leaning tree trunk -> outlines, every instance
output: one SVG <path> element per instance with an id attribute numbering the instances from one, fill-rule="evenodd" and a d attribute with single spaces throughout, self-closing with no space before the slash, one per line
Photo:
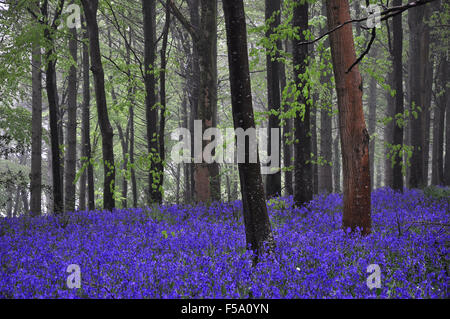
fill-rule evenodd
<path id="1" fill-rule="evenodd" d="M 115 167 L 113 147 L 113 130 L 109 119 L 106 100 L 103 64 L 102 66 L 99 38 L 99 33 L 97 20 L 98 0 L 82 0 L 82 2 L 85 14 L 89 36 L 91 68 L 94 78 L 95 90 L 97 105 L 98 120 L 102 137 L 102 149 L 104 165 L 104 210 L 112 210 L 115 206 L 114 191 L 115 193 Z"/>
<path id="2" fill-rule="evenodd" d="M 76 146 L 77 142 L 77 91 L 78 87 L 77 80 L 77 45 L 78 47 L 77 38 L 77 31 L 75 27 L 70 30 L 69 49 L 74 64 L 71 65 L 68 78 L 68 119 L 66 131 L 67 141 L 68 146 L 65 161 L 65 209 L 66 212 L 73 211 L 75 210 L 75 197 L 76 187 L 75 183 L 76 171 L 76 156 L 77 150 Z"/>
<path id="3" fill-rule="evenodd" d="M 266 55 L 267 75 L 268 110 L 271 111 L 279 112 L 281 103 L 280 90 L 280 63 L 278 62 L 279 52 L 278 52 L 281 48 L 281 41 L 277 40 L 274 45 L 275 47 L 275 53 L 270 46 L 267 50 L 268 54 Z M 275 30 L 280 24 L 280 13 L 281 5 L 280 0 L 265 0 L 265 14 L 266 24 L 272 21 L 268 26 L 269 27 L 266 33 L 266 38 L 270 39 Z M 281 195 L 281 171 L 279 171 L 266 175 L 266 196 L 269 198 L 279 196 Z M 280 129 L 280 121 L 278 115 L 270 113 L 269 117 L 268 138 L 268 152 L 273 159 L 275 154 L 278 158 L 278 163 L 280 163 L 281 157 L 281 153 L 273 154 L 272 139 L 272 134 L 271 129 Z M 280 133 L 278 141 L 279 148 L 281 145 L 281 135 Z"/>
<path id="4" fill-rule="evenodd" d="M 362 101 L 362 79 L 357 65 L 347 72 L 349 67 L 356 61 L 356 56 L 351 23 L 330 34 L 330 43 L 337 91 L 342 154 L 344 178 L 344 202 L 343 227 L 346 231 L 350 227 L 353 232 L 358 227 L 364 235 L 371 233 L 371 208 L 369 150 L 369 136 L 365 123 Z M 328 0 L 327 5 L 328 26 L 330 30 L 350 19 L 350 12 L 348 0 Z"/>
<path id="5" fill-rule="evenodd" d="M 244 5 L 242 0 L 223 0 L 223 7 L 224 11 L 226 28 L 228 49 L 228 59 L 229 63 L 233 118 L 235 128 L 242 128 L 244 131 L 250 128 L 255 128 L 248 58 L 246 22 L 245 18 Z M 263 187 L 259 160 L 255 163 L 249 163 L 249 155 L 250 146 L 247 140 L 245 150 L 245 163 L 239 163 L 239 172 L 243 205 L 243 211 L 247 245 L 256 252 L 256 257 L 255 262 L 257 262 L 258 255 L 262 253 L 266 245 L 273 246 L 273 237 L 265 200 L 265 196 Z"/>
<path id="6" fill-rule="evenodd" d="M 294 77 L 296 86 L 300 93 L 296 102 L 304 107 L 304 113 L 303 118 L 300 109 L 296 114 L 294 121 L 295 136 L 294 151 L 295 162 L 294 167 L 294 201 L 298 207 L 312 200 L 313 194 L 313 186 L 311 158 L 312 145 L 310 119 L 311 106 L 308 102 L 309 97 L 303 94 L 307 81 L 300 78 L 305 72 L 307 67 L 306 60 L 308 56 L 308 49 L 307 45 L 300 45 L 299 43 L 305 41 L 305 36 L 303 32 L 308 31 L 308 3 L 306 2 L 303 4 L 297 4 L 294 9 L 294 15 L 293 22 L 295 27 L 299 28 L 299 39 L 293 40 L 293 53 Z"/>

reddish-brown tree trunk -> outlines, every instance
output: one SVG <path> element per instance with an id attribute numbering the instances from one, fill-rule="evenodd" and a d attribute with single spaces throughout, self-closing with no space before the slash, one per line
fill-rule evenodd
<path id="1" fill-rule="evenodd" d="M 356 56 L 351 23 L 330 34 L 330 42 L 336 85 L 338 101 L 344 180 L 344 202 L 343 225 L 345 230 L 349 228 L 353 230 L 360 228 L 363 235 L 371 233 L 371 207 L 369 153 L 369 136 L 365 123 L 362 101 L 362 79 L 357 65 L 347 74 L 348 68 L 356 61 Z M 328 26 L 330 30 L 350 19 L 350 12 L 348 0 L 328 0 L 327 5 Z"/>

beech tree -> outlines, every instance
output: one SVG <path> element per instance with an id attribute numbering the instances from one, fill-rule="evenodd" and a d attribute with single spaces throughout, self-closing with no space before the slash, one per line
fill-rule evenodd
<path id="1" fill-rule="evenodd" d="M 113 144 L 113 130 L 109 120 L 105 91 L 104 72 L 101 57 L 99 38 L 99 33 L 97 20 L 98 0 L 82 0 L 87 26 L 89 37 L 91 68 L 94 78 L 96 101 L 97 106 L 98 120 L 102 137 L 102 149 L 104 165 L 103 206 L 105 210 L 112 210 L 115 206 L 114 192 L 115 190 L 115 168 Z"/>
<path id="2" fill-rule="evenodd" d="M 222 0 L 224 13 L 227 37 L 229 69 L 230 73 L 230 81 L 234 127 L 243 129 L 244 131 L 250 128 L 255 128 L 248 58 L 247 37 L 245 14 L 243 0 Z M 247 244 L 252 249 L 256 251 L 256 262 L 258 257 L 264 250 L 265 245 L 270 248 L 273 244 L 273 236 L 266 205 L 259 160 L 255 163 L 250 163 L 249 158 L 249 142 L 246 138 L 245 157 L 245 163 L 239 163 L 239 172 L 243 205 L 243 212 Z"/>
<path id="3" fill-rule="evenodd" d="M 293 52 L 294 80 L 297 88 L 300 92 L 297 102 L 299 108 L 294 119 L 295 138 L 294 147 L 294 201 L 298 207 L 312 200 L 313 194 L 313 186 L 311 158 L 312 149 L 311 128 L 310 122 L 311 112 L 310 98 L 304 93 L 308 90 L 305 75 L 307 64 L 308 50 L 308 46 L 299 44 L 306 40 L 306 34 L 308 30 L 308 2 L 303 0 L 295 5 L 293 21 L 294 28 L 298 28 L 300 38 L 293 40 Z"/>
<path id="4" fill-rule="evenodd" d="M 358 226 L 363 234 L 369 234 L 371 230 L 371 206 L 370 185 L 369 142 L 370 138 L 365 123 L 362 101 L 362 80 L 357 64 L 348 73 L 348 70 L 356 60 L 356 55 L 351 24 L 347 24 L 329 35 L 338 101 L 339 117 L 339 127 L 341 138 L 344 186 L 344 200 L 343 229 L 351 228 L 353 232 Z M 329 31 L 346 21 L 350 21 L 350 10 L 348 0 L 327 0 L 327 17 Z"/>

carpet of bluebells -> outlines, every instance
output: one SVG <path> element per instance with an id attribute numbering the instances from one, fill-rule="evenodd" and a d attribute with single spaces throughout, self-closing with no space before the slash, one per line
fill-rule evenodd
<path id="1" fill-rule="evenodd" d="M 388 189 L 373 191 L 373 233 L 365 238 L 341 229 L 342 213 L 342 195 L 317 196 L 308 206 L 298 209 L 292 208 L 292 198 L 286 198 L 268 203 L 276 244 L 274 254 L 263 256 L 256 266 L 252 267 L 252 253 L 245 248 L 245 234 L 241 216 L 242 203 L 216 204 L 209 207 L 163 206 L 152 209 L 126 209 L 109 212 L 92 211 L 71 213 L 63 218 L 52 217 L 5 219 L 0 220 L 0 298 L 449 298 L 449 280 L 450 204 L 446 199 L 434 200 L 415 190 L 400 194 Z M 67 268 L 71 263 L 80 265 L 82 285 L 80 289 L 69 289 L 66 283 L 68 275 Z M 367 285 L 367 266 L 376 263 L 381 267 L 381 288 L 369 289 Z"/>

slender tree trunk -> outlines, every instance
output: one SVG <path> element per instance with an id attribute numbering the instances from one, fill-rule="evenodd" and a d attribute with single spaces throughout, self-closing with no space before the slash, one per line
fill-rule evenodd
<path id="1" fill-rule="evenodd" d="M 425 56 L 424 56 L 426 68 L 425 70 L 424 89 L 423 100 L 424 98 L 423 106 L 425 116 L 421 119 L 425 122 L 423 122 L 424 134 L 424 138 L 422 144 L 424 159 L 423 161 L 424 165 L 423 172 L 424 170 L 424 179 L 425 183 L 424 186 L 428 186 L 429 169 L 430 147 L 430 143 L 431 115 L 431 106 L 432 92 L 433 82 L 434 64 L 433 57 L 429 57 L 429 53 L 428 48 Z M 427 25 L 428 41 L 429 43 L 429 27 Z"/>
<path id="2" fill-rule="evenodd" d="M 78 58 L 77 47 L 78 46 L 77 39 L 77 31 L 75 27 L 70 30 L 69 48 L 70 54 L 74 62 L 69 71 L 68 86 L 68 120 L 66 133 L 68 146 L 67 150 L 65 166 L 65 211 L 67 212 L 75 210 L 75 197 L 76 187 L 75 183 L 76 171 L 76 160 L 77 150 L 76 146 L 77 138 L 77 92 L 78 88 L 77 77 L 77 67 L 76 67 Z"/>
<path id="3" fill-rule="evenodd" d="M 395 122 L 396 106 L 396 100 L 388 90 L 385 95 L 386 97 L 386 116 L 393 119 L 385 126 L 384 131 L 385 153 L 385 186 L 393 188 L 394 186 L 394 170 L 392 164 L 391 153 L 392 149 L 392 145 L 394 145 L 394 127 L 396 126 Z M 387 83 L 393 90 L 394 86 L 394 72 L 389 72 L 387 76 Z"/>
<path id="4" fill-rule="evenodd" d="M 61 175 L 60 143 L 58 125 L 58 118 L 57 87 L 56 80 L 55 61 L 51 59 L 54 53 L 54 48 L 48 48 L 46 54 L 46 88 L 49 106 L 50 128 L 52 159 L 53 193 L 53 210 L 55 214 L 60 214 L 63 210 L 63 193 Z M 52 36 L 49 29 L 47 27 L 44 32 L 46 39 L 49 43 L 53 43 Z"/>
<path id="5" fill-rule="evenodd" d="M 126 48 L 126 60 L 128 80 L 128 99 L 130 103 L 129 110 L 129 151 L 130 173 L 131 181 L 132 199 L 134 209 L 138 206 L 137 199 L 137 185 L 135 167 L 134 168 L 135 162 L 134 154 L 135 144 L 135 117 L 134 113 L 135 107 L 135 99 L 134 97 L 136 89 L 131 73 L 130 67 L 131 63 L 131 50 L 128 45 Z M 133 29 L 130 27 L 129 34 L 129 41 L 130 45 L 132 47 L 134 39 Z"/>
<path id="6" fill-rule="evenodd" d="M 370 164 L 371 181 L 375 181 L 374 175 L 375 171 L 375 142 L 376 144 L 375 137 L 376 130 L 377 112 L 377 81 L 373 76 L 370 80 L 369 87 L 369 132 L 371 139 L 369 144 Z M 375 47 L 372 52 L 372 56 L 376 59 L 377 55 L 377 48 Z M 373 189 L 375 183 L 371 183 L 371 188 Z"/>
<path id="7" fill-rule="evenodd" d="M 235 128 L 242 128 L 244 131 L 250 128 L 255 128 L 248 58 L 246 22 L 245 18 L 244 5 L 242 0 L 223 0 L 228 49 L 228 59 L 229 63 L 233 118 Z M 272 247 L 274 241 L 266 205 L 259 160 L 255 163 L 249 163 L 249 154 L 250 146 L 247 140 L 245 150 L 246 154 L 245 158 L 247 162 L 239 164 L 239 173 L 241 184 L 241 189 L 243 204 L 243 211 L 247 245 L 256 252 L 254 263 L 258 261 L 258 256 L 265 250 L 265 243 Z"/>
<path id="8" fill-rule="evenodd" d="M 371 230 L 371 205 L 370 184 L 369 143 L 370 137 L 365 125 L 362 101 L 362 81 L 358 66 L 354 66 L 351 71 L 347 73 L 347 69 L 356 61 L 356 56 L 351 25 L 346 25 L 330 35 L 330 42 L 338 99 L 340 129 L 344 179 L 344 202 L 343 227 L 346 231 L 350 227 L 353 231 L 359 227 L 363 235 L 369 234 Z M 328 0 L 327 7 L 328 26 L 330 30 L 345 21 L 350 20 L 350 13 L 348 0 Z"/>
<path id="9" fill-rule="evenodd" d="M 311 132 L 312 148 L 312 152 L 314 159 L 317 159 L 318 155 L 317 130 L 317 109 L 313 109 L 312 111 L 311 109 Z M 318 194 L 319 192 L 319 178 L 318 163 L 313 163 L 312 166 L 313 194 Z M 315 94 L 313 99 L 314 103 L 314 105 L 318 104 L 319 97 L 318 94 Z"/>
<path id="10" fill-rule="evenodd" d="M 445 83 L 447 84 L 445 88 L 444 94 L 441 98 L 442 107 L 445 109 L 445 151 L 444 172 L 443 177 L 444 181 L 444 185 L 450 186 L 450 100 L 450 90 L 448 84 L 448 77 L 449 75 L 447 71 L 445 71 L 445 76 L 444 74 L 441 84 L 441 88 Z M 448 70 L 448 56 L 444 62 L 445 64 L 445 70 Z"/>
<path id="11" fill-rule="evenodd" d="M 403 80 L 403 37 L 402 16 L 398 15 L 393 18 L 393 87 L 396 91 L 395 100 L 395 114 L 404 114 L 404 103 Z M 403 160 L 402 152 L 400 152 L 396 158 L 392 171 L 392 188 L 398 191 L 403 191 L 403 172 L 402 168 Z M 404 129 L 402 125 L 398 125 L 395 120 L 395 116 L 394 115 L 393 126 L 393 144 L 397 146 L 403 146 L 404 133 Z M 394 0 L 393 5 L 398 6 L 402 5 L 402 0 Z M 392 161 L 390 166 L 392 168 Z"/>
<path id="12" fill-rule="evenodd" d="M 410 188 L 420 188 L 425 186 L 426 182 L 424 171 L 424 155 L 423 144 L 425 133 L 424 123 L 426 115 L 424 110 L 423 85 L 426 74 L 424 65 L 422 65 L 424 58 L 426 46 L 424 42 L 425 30 L 424 23 L 424 19 L 426 12 L 426 8 L 413 8 L 408 11 L 408 19 L 410 31 L 409 47 L 410 53 L 409 69 L 410 93 L 410 108 L 412 116 L 410 122 L 411 128 L 410 132 L 411 136 L 411 144 L 414 148 L 411 160 L 411 165 L 409 181 Z M 423 110 L 419 111 L 419 106 Z"/>
<path id="13" fill-rule="evenodd" d="M 161 172 L 161 176 L 159 182 L 159 187 L 162 193 L 164 178 L 164 171 L 165 151 L 165 133 L 166 111 L 166 86 L 167 50 L 168 39 L 170 24 L 171 23 L 170 10 L 166 10 L 165 24 L 163 34 L 163 39 L 161 51 L 160 56 L 161 60 L 160 83 L 160 99 L 161 109 L 160 114 L 159 137 L 159 158 L 160 156 L 159 171 Z M 177 183 L 177 194 L 179 191 L 179 183 Z M 179 170 L 179 164 L 176 169 Z M 178 200 L 178 194 L 177 196 L 177 202 Z"/>
<path id="14" fill-rule="evenodd" d="M 284 174 L 285 194 L 287 196 L 293 195 L 293 179 L 292 170 L 288 169 L 292 166 L 292 154 L 293 156 L 292 147 L 292 138 L 291 134 L 293 133 L 292 128 L 292 120 L 287 117 L 283 130 L 283 161 L 285 170 Z M 286 72 L 286 65 L 281 63 L 280 68 L 280 78 L 281 92 L 285 92 L 284 91 L 287 85 Z M 284 111 L 287 112 L 290 106 L 287 101 L 283 101 L 284 105 L 283 106 Z M 289 52 L 288 43 L 286 40 L 286 46 L 285 50 Z"/>
<path id="15" fill-rule="evenodd" d="M 333 193 L 333 167 L 330 165 L 334 159 L 332 157 L 333 153 L 332 149 L 333 145 L 332 130 L 332 118 L 331 114 L 332 108 L 333 90 L 327 86 L 327 90 L 324 94 L 324 97 L 321 102 L 320 115 L 320 156 L 324 159 L 325 163 L 319 167 L 319 192 Z M 326 74 L 321 76 L 321 83 L 327 84 L 331 83 L 332 73 L 328 71 Z M 326 6 L 323 2 L 322 7 L 322 15 L 326 16 Z M 328 37 L 325 41 L 325 47 L 329 48 L 329 40 Z M 320 33 L 322 34 L 326 31 L 324 27 Z M 323 62 L 328 63 L 328 59 Z"/>
<path id="16" fill-rule="evenodd" d="M 191 154 L 195 154 L 194 144 L 195 146 L 194 133 L 194 122 L 198 115 L 200 87 L 200 54 L 198 46 L 194 43 L 196 39 L 192 38 L 193 42 L 190 81 L 190 117 L 189 122 L 191 137 Z M 189 0 L 188 2 L 189 6 L 190 18 L 192 26 L 196 29 L 200 28 L 199 0 Z M 193 202 L 195 199 L 196 190 L 195 179 L 195 163 L 192 163 L 189 168 L 190 172 L 190 192 Z"/>
<path id="17" fill-rule="evenodd" d="M 102 149 L 104 164 L 104 209 L 111 211 L 115 206 L 114 191 L 115 193 L 115 167 L 113 145 L 113 130 L 109 120 L 106 100 L 103 65 L 102 66 L 97 19 L 98 0 L 82 0 L 83 7 L 85 12 L 89 37 L 91 65 L 91 70 L 93 74 L 94 78 L 95 89 L 97 105 L 98 120 L 102 137 Z"/>
<path id="18" fill-rule="evenodd" d="M 294 77 L 297 88 L 300 92 L 297 102 L 300 105 L 304 105 L 304 116 L 298 111 L 294 120 L 295 135 L 294 152 L 295 161 L 294 176 L 295 185 L 294 194 L 294 201 L 298 207 L 312 200 L 312 182 L 313 184 L 312 175 L 311 154 L 312 148 L 310 118 L 310 105 L 307 97 L 303 94 L 307 81 L 299 77 L 305 73 L 307 65 L 306 60 L 308 56 L 308 46 L 298 44 L 306 40 L 304 34 L 308 29 L 308 3 L 306 2 L 303 4 L 297 4 L 294 9 L 293 25 L 299 29 L 300 38 L 293 41 L 293 53 Z"/>
<path id="19" fill-rule="evenodd" d="M 277 59 L 279 56 L 278 50 L 281 50 L 281 41 L 277 40 L 274 45 L 275 47 L 275 51 L 272 55 L 272 48 L 267 49 L 266 61 L 267 73 L 268 111 L 272 111 L 279 112 L 281 103 L 280 90 L 280 64 Z M 266 24 L 272 21 L 269 28 L 266 33 L 266 38 L 270 39 L 275 30 L 280 24 L 280 14 L 281 4 L 280 0 L 265 0 L 265 14 Z M 268 198 L 279 196 L 281 195 L 281 171 L 276 171 L 278 172 L 266 175 L 266 194 Z M 269 117 L 268 138 L 268 153 L 273 157 L 272 133 L 271 129 L 280 129 L 280 121 L 278 115 L 271 114 Z M 278 150 L 281 145 L 281 133 L 278 143 Z M 281 153 L 278 153 L 278 162 L 281 163 Z"/>
<path id="20" fill-rule="evenodd" d="M 31 213 L 33 216 L 37 216 L 41 215 L 42 209 L 42 204 L 41 200 L 42 192 L 42 83 L 41 60 L 41 48 L 38 38 L 33 42 L 32 61 L 32 144 L 30 184 L 31 196 Z"/>
<path id="21" fill-rule="evenodd" d="M 148 178 L 149 195 L 148 204 L 161 203 L 162 199 L 162 194 L 159 188 L 159 183 L 162 173 L 159 169 L 160 158 L 159 157 L 159 141 L 157 128 L 158 114 L 158 110 L 156 106 L 156 81 L 154 73 L 156 57 L 156 2 L 152 1 L 142 0 L 142 7 L 144 23 L 144 54 L 145 74 L 144 79 L 146 91 L 146 97 L 145 101 L 146 107 L 147 146 L 148 153 L 150 157 L 150 168 Z"/>
<path id="22" fill-rule="evenodd" d="M 85 198 L 80 197 L 80 209 L 82 210 L 86 209 L 86 187 L 87 189 L 87 207 L 90 211 L 95 209 L 94 181 L 93 168 L 91 163 L 92 157 L 91 152 L 90 129 L 90 70 L 89 51 L 88 44 L 84 41 L 83 46 L 83 97 L 82 120 L 82 157 L 84 158 L 83 163 L 88 165 L 87 166 L 81 178 L 80 194 Z M 84 21 L 84 17 L 82 17 L 83 27 L 83 40 L 88 41 L 89 40 L 88 31 Z"/>
<path id="23" fill-rule="evenodd" d="M 433 151 L 432 174 L 432 185 L 444 185 L 444 159 L 443 155 L 444 151 L 444 137 L 446 108 L 448 103 L 448 88 L 447 86 L 449 77 L 448 74 L 448 60 L 446 55 L 444 52 L 441 56 L 436 84 L 436 92 L 438 92 L 434 114 L 433 129 Z"/>
<path id="24" fill-rule="evenodd" d="M 339 120 L 336 120 L 336 136 L 333 142 L 333 166 L 334 188 L 334 192 L 337 193 L 341 193 L 341 162 L 340 141 L 340 135 Z"/>

